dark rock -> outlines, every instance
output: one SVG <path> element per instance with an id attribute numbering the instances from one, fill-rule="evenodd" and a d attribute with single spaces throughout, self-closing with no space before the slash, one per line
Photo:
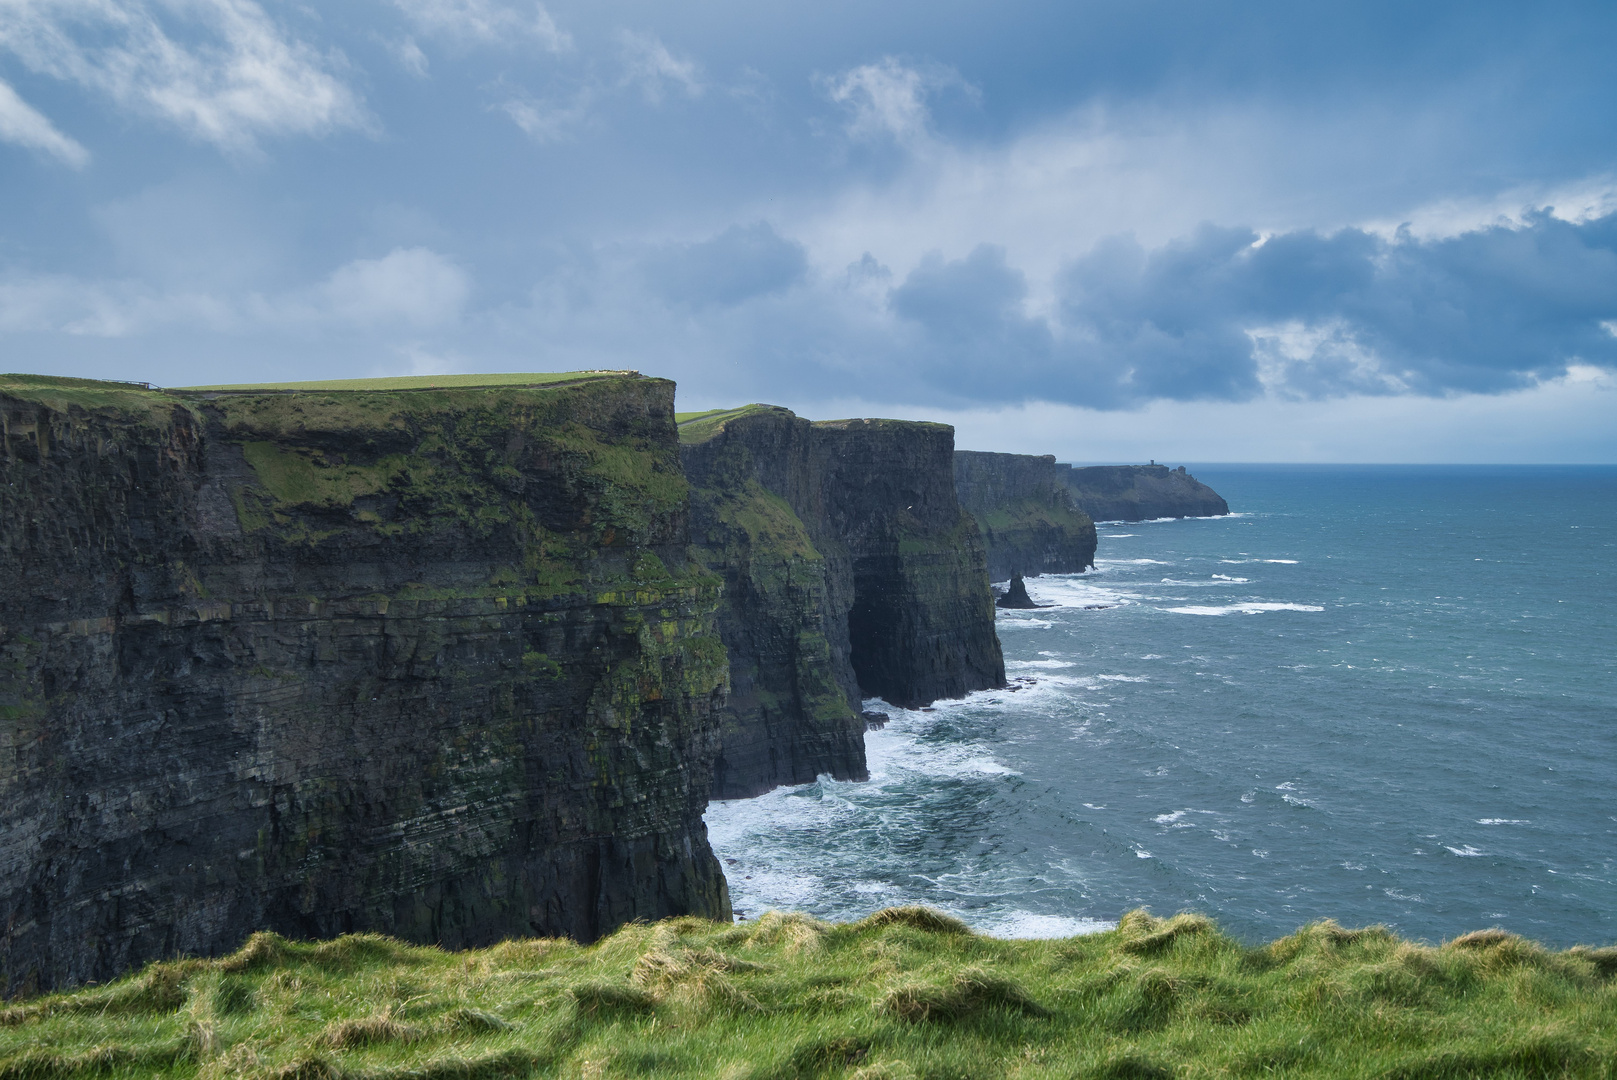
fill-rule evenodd
<path id="1" fill-rule="evenodd" d="M 669 381 L 618 376 L 540 388 L 180 396 L 82 380 L 0 377 L 0 984 L 8 994 L 108 979 L 155 957 L 225 954 L 257 928 L 308 938 L 368 929 L 457 948 L 533 933 L 592 939 L 628 921 L 688 913 L 728 919 L 727 889 L 702 825 L 725 679 L 724 651 L 713 625 L 721 582 L 688 556 L 687 493 L 678 458 Z"/>
<path id="2" fill-rule="evenodd" d="M 980 527 L 987 550 L 988 573 L 993 581 L 1007 580 L 1015 572 L 1034 577 L 1042 573 L 1080 573 L 1093 565 L 1097 534 L 1092 520 L 1078 507 L 1064 477 L 1071 467 L 1057 464 L 1053 455 L 1044 456 L 958 451 L 954 455 L 955 486 L 961 505 L 971 512 Z"/>
<path id="3" fill-rule="evenodd" d="M 959 505 L 952 479 L 952 429 L 944 425 L 877 420 L 811 423 L 780 407 L 752 406 L 694 418 L 681 425 L 682 459 L 692 483 L 693 534 L 727 587 L 718 625 L 731 658 L 732 684 L 714 776 L 714 798 L 740 798 L 827 773 L 841 779 L 866 778 L 860 699 L 875 695 L 908 708 L 1004 683 L 1004 673 L 981 543 L 975 524 Z"/>
<path id="4" fill-rule="evenodd" d="M 1035 603 L 1028 594 L 1022 574 L 1014 573 L 1011 578 L 1007 591 L 997 599 L 997 607 L 1007 609 L 1035 609 L 1054 606 Z"/>
<path id="5" fill-rule="evenodd" d="M 1183 466 L 1173 470 L 1164 465 L 1145 465 L 1073 467 L 1062 466 L 1064 480 L 1070 487 L 1078 505 L 1095 521 L 1134 521 L 1169 518 L 1220 516 L 1230 513 L 1226 501 L 1210 488 L 1191 477 Z"/>

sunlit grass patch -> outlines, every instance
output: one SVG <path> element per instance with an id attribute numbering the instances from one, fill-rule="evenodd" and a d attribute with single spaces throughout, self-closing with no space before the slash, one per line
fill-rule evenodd
<path id="1" fill-rule="evenodd" d="M 1612 1077 L 1617 1070 L 1617 988 L 1610 949 L 1549 950 L 1504 931 L 1483 930 L 1434 947 L 1401 940 L 1382 927 L 1351 931 L 1326 921 L 1254 950 L 1199 916 L 1129 913 L 1111 933 L 1047 941 L 1006 941 L 979 935 L 946 914 L 907 906 L 842 925 L 784 912 L 735 926 L 688 918 L 627 926 L 588 948 L 557 938 L 513 941 L 457 954 L 367 934 L 311 944 L 258 933 L 231 957 L 157 963 L 112 984 L 14 1002 L 0 1010 L 0 1078 L 84 1076 L 314 1078 L 584 1077 L 851 1078 L 878 1080 L 973 1078 L 1361 1077 L 1365 1078 Z"/>
<path id="2" fill-rule="evenodd" d="M 183 387 L 178 389 L 197 392 L 220 391 L 359 391 L 440 389 L 515 386 L 534 386 L 585 379 L 629 375 L 635 372 L 612 370 L 591 370 L 550 373 L 510 373 L 454 374 L 243 384 L 225 384 Z"/>

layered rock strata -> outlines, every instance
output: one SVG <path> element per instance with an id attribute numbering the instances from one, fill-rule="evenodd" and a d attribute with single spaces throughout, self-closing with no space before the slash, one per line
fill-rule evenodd
<path id="1" fill-rule="evenodd" d="M 308 938 L 369 929 L 458 948 L 525 933 L 594 938 L 627 921 L 687 912 L 727 919 L 728 893 L 702 826 L 727 672 L 714 620 L 722 583 L 688 555 L 688 494 L 678 458 L 670 382 L 624 375 L 527 388 L 175 395 L 115 384 L 29 377 L 0 377 L 0 984 L 7 994 L 108 978 L 157 956 L 226 953 L 259 927 Z"/>
<path id="2" fill-rule="evenodd" d="M 1053 455 L 1041 456 L 963 451 L 954 453 L 955 486 L 960 503 L 971 512 L 980 527 L 986 548 L 988 573 L 993 581 L 1004 581 L 1016 575 L 1036 576 L 1043 573 L 1080 573 L 1092 566 L 1097 546 L 1094 522 L 1078 506 L 1066 479 L 1071 467 L 1057 464 Z"/>
<path id="3" fill-rule="evenodd" d="M 693 536 L 727 586 L 718 626 L 731 659 L 733 691 L 723 714 L 723 732 L 714 772 L 714 798 L 744 798 L 783 784 L 811 782 L 820 772 L 851 780 L 866 776 L 860 699 L 873 695 L 909 707 L 1005 683 L 982 542 L 973 518 L 960 505 L 953 482 L 953 430 L 945 425 L 882 420 L 809 422 L 780 407 L 753 406 L 694 418 L 681 425 L 681 454 L 692 488 Z"/>
<path id="4" fill-rule="evenodd" d="M 1066 467 L 1065 478 L 1078 505 L 1095 521 L 1135 521 L 1165 518 L 1219 516 L 1229 514 L 1228 503 L 1212 489 L 1189 475 L 1185 468 L 1170 469 L 1163 464 L 1119 466 Z"/>

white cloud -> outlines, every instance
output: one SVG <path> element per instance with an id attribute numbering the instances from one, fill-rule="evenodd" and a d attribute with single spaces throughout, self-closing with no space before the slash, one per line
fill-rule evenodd
<path id="1" fill-rule="evenodd" d="M 686 96 L 693 98 L 701 97 L 704 89 L 700 76 L 700 68 L 694 61 L 675 57 L 657 37 L 626 32 L 621 37 L 625 67 L 624 83 L 628 85 L 638 85 L 647 101 L 654 104 L 661 103 L 667 86 L 672 85 L 682 89 Z"/>
<path id="2" fill-rule="evenodd" d="M 394 0 L 395 5 L 414 23 L 419 32 L 463 44 L 513 44 L 525 41 L 537 42 L 541 47 L 553 53 L 565 52 L 573 47 L 571 35 L 561 29 L 543 4 L 521 5 L 499 3 L 495 0 Z"/>
<path id="3" fill-rule="evenodd" d="M 8 84 L 0 80 L 0 141 L 6 141 L 50 154 L 76 168 L 82 167 L 89 161 L 89 154 L 83 146 L 57 129 L 49 119 L 22 100 Z"/>
<path id="4" fill-rule="evenodd" d="M 576 94 L 572 100 L 564 104 L 532 98 L 525 93 L 501 103 L 497 108 L 506 113 L 518 127 L 538 142 L 549 143 L 563 140 L 588 118 L 595 93 L 587 86 Z"/>
<path id="5" fill-rule="evenodd" d="M 1615 388 L 1607 374 L 1584 371 L 1515 392 L 1498 395 L 1458 395 L 1443 398 L 1367 396 L 1304 401 L 1264 398 L 1248 402 L 1157 402 L 1136 411 L 1099 411 L 1066 404 L 1035 402 L 1018 406 L 957 410 L 887 401 L 786 399 L 780 402 L 808 417 L 883 416 L 950 423 L 956 427 L 956 446 L 962 449 L 1056 455 L 1061 460 L 1083 464 L 1155 460 L 1169 462 L 1466 463 L 1600 463 L 1612 461 L 1617 447 L 1610 421 Z M 696 410 L 734 403 L 722 395 L 687 395 L 682 388 L 681 410 Z"/>
<path id="6" fill-rule="evenodd" d="M 240 323 L 230 304 L 198 291 L 158 292 L 139 282 L 127 280 L 91 281 L 66 275 L 43 275 L 0 282 L 0 331 L 27 333 L 60 333 L 75 337 L 119 338 L 170 326 L 181 326 L 191 331 L 233 329 Z"/>
<path id="7" fill-rule="evenodd" d="M 137 0 L 0 0 L 0 47 L 16 55 L 29 69 L 106 93 L 122 107 L 160 117 L 200 139 L 232 150 L 253 150 L 260 135 L 321 134 L 337 128 L 365 126 L 366 116 L 357 96 L 328 70 L 333 62 L 302 43 L 285 37 L 259 5 L 249 0 L 159 0 L 154 5 Z M 168 31 L 184 27 L 192 41 L 177 39 Z"/>
<path id="8" fill-rule="evenodd" d="M 399 248 L 380 258 L 354 260 L 334 272 L 320 290 L 320 298 L 334 319 L 356 325 L 403 324 L 418 328 L 438 326 L 458 319 L 471 289 L 469 279 L 463 270 L 429 248 Z"/>
<path id="9" fill-rule="evenodd" d="M 413 38 L 407 37 L 402 41 L 389 46 L 402 67 L 412 74 L 419 78 L 427 76 L 429 68 L 428 58 Z"/>
<path id="10" fill-rule="evenodd" d="M 1363 229 L 1390 238 L 1402 230 L 1420 240 L 1441 239 L 1499 224 L 1521 227 L 1533 213 L 1546 211 L 1566 222 L 1581 223 L 1617 212 L 1617 176 L 1601 174 L 1557 184 L 1520 185 L 1491 195 L 1460 198 L 1446 198 L 1424 203 L 1396 217 L 1379 216 L 1362 224 Z"/>
<path id="11" fill-rule="evenodd" d="M 926 137 L 930 118 L 926 103 L 927 90 L 937 81 L 889 56 L 876 63 L 856 67 L 828 81 L 826 91 L 832 101 L 847 108 L 852 113 L 847 125 L 848 134 L 857 139 L 871 139 L 886 135 L 903 144 L 914 143 Z"/>
<path id="12" fill-rule="evenodd" d="M 136 279 L 93 280 L 65 275 L 40 275 L 0 281 L 0 332 L 57 333 L 80 337 L 125 338 L 171 329 L 255 335 L 359 330 L 384 340 L 401 332 L 413 333 L 448 326 L 459 320 L 470 293 L 470 278 L 461 268 L 429 248 L 398 248 L 379 258 L 354 260 L 340 267 L 316 286 L 270 295 L 211 291 L 193 286 L 161 290 Z"/>

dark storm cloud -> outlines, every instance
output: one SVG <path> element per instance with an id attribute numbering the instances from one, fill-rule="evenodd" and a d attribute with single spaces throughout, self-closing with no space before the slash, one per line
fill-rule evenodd
<path id="1" fill-rule="evenodd" d="M 770 224 L 761 221 L 748 226 L 734 225 L 707 241 L 666 245 L 647 256 L 643 263 L 644 274 L 653 291 L 670 301 L 694 307 L 709 305 L 731 306 L 756 297 L 781 292 L 802 280 L 808 267 L 806 253 L 801 243 L 780 237 Z"/>
<path id="2" fill-rule="evenodd" d="M 1060 312 L 1052 321 L 1026 314 L 1027 281 L 999 248 L 983 245 L 961 260 L 925 259 L 889 296 L 890 310 L 921 333 L 908 363 L 935 392 L 993 400 L 1044 398 L 1100 407 L 1124 407 L 1152 400 L 1243 400 L 1271 391 L 1297 397 L 1398 393 L 1502 392 L 1562 375 L 1572 363 L 1617 368 L 1617 215 L 1578 224 L 1537 212 L 1517 226 L 1503 224 L 1441 239 L 1419 240 L 1404 230 L 1389 240 L 1354 228 L 1326 235 L 1305 230 L 1262 238 L 1251 229 L 1204 226 L 1193 235 L 1149 251 L 1129 237 L 1109 239 L 1067 265 L 1056 281 Z"/>

